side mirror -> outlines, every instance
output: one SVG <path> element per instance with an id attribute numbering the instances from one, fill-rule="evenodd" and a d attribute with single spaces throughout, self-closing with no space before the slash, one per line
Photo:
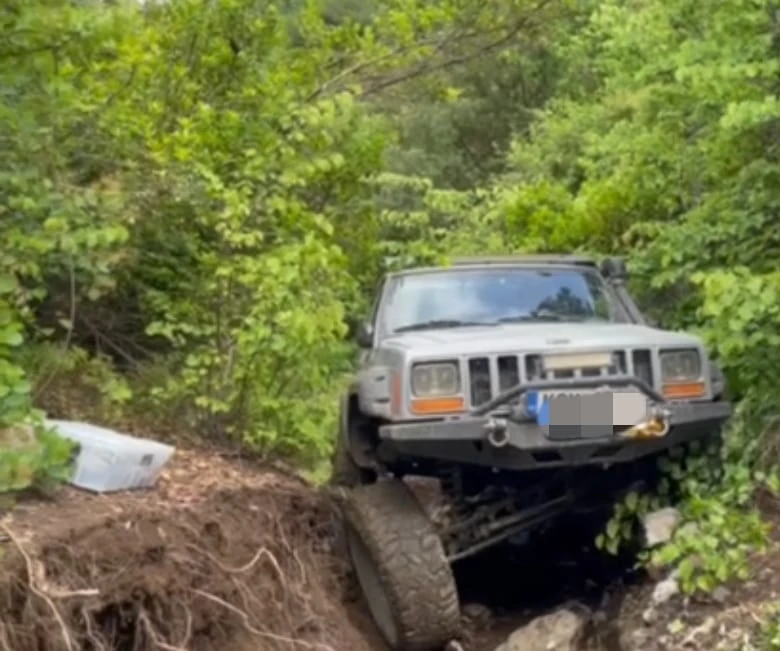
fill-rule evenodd
<path id="1" fill-rule="evenodd" d="M 722 399 L 725 395 L 728 388 L 727 379 L 724 373 L 718 364 L 714 362 L 711 362 L 711 382 L 713 397 L 716 400 Z"/>
<path id="2" fill-rule="evenodd" d="M 360 348 L 371 348 L 373 344 L 374 332 L 373 326 L 370 322 L 364 321 L 358 325 L 355 338 L 357 343 Z"/>

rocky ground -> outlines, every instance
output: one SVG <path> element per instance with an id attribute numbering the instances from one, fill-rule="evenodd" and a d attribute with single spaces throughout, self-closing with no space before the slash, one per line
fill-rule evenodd
<path id="1" fill-rule="evenodd" d="M 337 521 L 330 500 L 297 477 L 212 453 L 180 450 L 154 490 L 99 496 L 68 488 L 49 500 L 24 500 L 0 522 L 0 651 L 152 651 L 275 651 L 279 649 L 315 649 L 334 651 L 386 651 L 375 632 L 336 541 Z M 673 577 L 658 585 L 633 575 L 593 552 L 562 544 L 527 550 L 522 558 L 484 557 L 456 569 L 464 605 L 463 638 L 452 647 L 470 651 L 657 651 L 675 649 L 734 650 L 760 649 L 756 635 L 777 601 L 780 590 L 780 533 L 777 546 L 755 561 L 755 573 L 749 582 L 719 590 L 710 600 L 687 601 L 676 592 Z M 764 509 L 772 521 L 780 524 L 780 509 L 769 500 Z"/>

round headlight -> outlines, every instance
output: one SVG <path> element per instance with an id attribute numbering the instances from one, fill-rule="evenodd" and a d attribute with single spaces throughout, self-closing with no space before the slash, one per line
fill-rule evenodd
<path id="1" fill-rule="evenodd" d="M 413 367 L 411 382 L 413 394 L 420 397 L 441 396 L 450 396 L 460 392 L 460 378 L 457 364 L 452 362 L 434 363 L 419 364 Z"/>

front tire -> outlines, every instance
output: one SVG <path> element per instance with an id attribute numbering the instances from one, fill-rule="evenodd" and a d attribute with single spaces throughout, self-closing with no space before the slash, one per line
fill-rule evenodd
<path id="1" fill-rule="evenodd" d="M 347 497 L 344 506 L 344 527 L 351 560 L 363 594 L 375 623 L 393 651 L 429 651 L 440 648 L 458 635 L 460 626 L 460 606 L 454 577 L 438 535 L 417 499 L 400 479 L 391 479 L 353 489 Z"/>

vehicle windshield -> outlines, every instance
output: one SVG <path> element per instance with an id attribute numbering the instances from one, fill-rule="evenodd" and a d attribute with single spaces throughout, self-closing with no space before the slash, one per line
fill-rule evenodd
<path id="1" fill-rule="evenodd" d="M 598 274 L 588 269 L 511 267 L 490 269 L 452 269 L 440 272 L 402 275 L 394 279 L 382 310 L 380 327 L 385 333 L 442 327 L 463 327 L 518 322 L 578 322 L 592 320 L 610 321 L 621 320 L 605 284 Z"/>

